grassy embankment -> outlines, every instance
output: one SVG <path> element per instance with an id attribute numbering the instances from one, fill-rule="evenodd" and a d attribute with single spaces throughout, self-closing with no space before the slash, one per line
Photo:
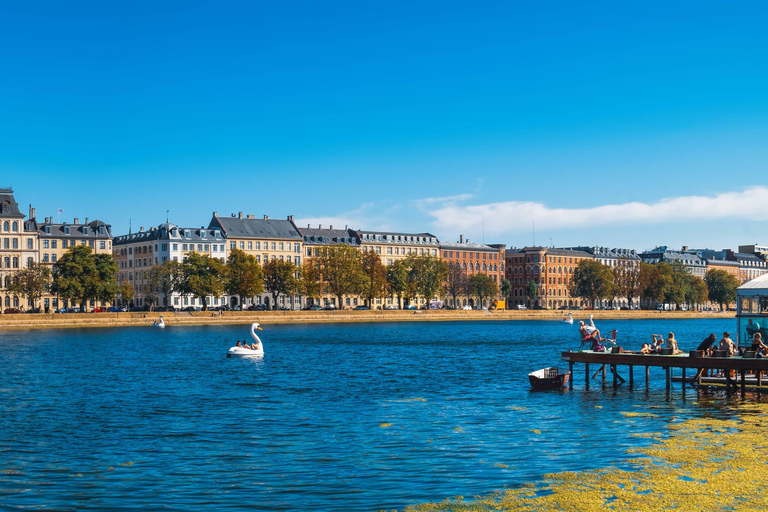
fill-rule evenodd
<path id="1" fill-rule="evenodd" d="M 234 325 L 258 322 L 264 325 L 286 323 L 380 322 L 405 321 L 454 321 L 477 320 L 489 321 L 520 320 L 543 320 L 550 321 L 562 319 L 565 314 L 561 311 L 520 311 L 516 310 L 492 312 L 484 311 L 279 311 L 257 312 L 224 312 L 221 316 L 216 312 L 175 313 L 101 313 L 0 315 L 0 329 L 63 328 L 139 326 L 148 326 L 161 314 L 167 326 L 188 325 Z M 718 318 L 733 318 L 736 313 L 730 312 L 719 313 L 639 311 L 573 311 L 575 320 L 587 319 L 592 312 L 596 319 L 680 319 Z"/>

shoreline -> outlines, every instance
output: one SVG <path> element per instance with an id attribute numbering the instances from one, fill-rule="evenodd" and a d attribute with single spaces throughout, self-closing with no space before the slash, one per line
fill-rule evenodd
<path id="1" fill-rule="evenodd" d="M 343 310 L 339 311 L 276 311 L 242 312 L 198 312 L 90 313 L 44 314 L 22 314 L 0 315 L 0 329 L 47 329 L 62 328 L 147 327 L 162 314 L 167 326 L 220 325 L 241 325 L 256 322 L 265 325 L 295 323 L 357 323 L 451 321 L 500 321 L 523 320 L 556 321 L 564 319 L 565 311 L 543 310 L 514 310 L 491 312 L 485 311 L 441 310 L 414 311 L 410 310 L 381 310 L 361 311 Z M 594 310 L 573 311 L 575 326 L 580 319 L 587 320 L 591 314 L 596 320 L 611 319 L 631 320 L 636 319 L 698 319 L 735 318 L 735 312 L 694 312 Z"/>

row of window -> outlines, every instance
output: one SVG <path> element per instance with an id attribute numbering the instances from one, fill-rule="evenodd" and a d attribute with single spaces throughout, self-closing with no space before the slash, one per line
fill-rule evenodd
<path id="1" fill-rule="evenodd" d="M 11 231 L 16 232 L 18 232 L 18 222 L 16 221 L 11 222 L 13 223 L 9 223 L 9 221 L 5 221 L 3 224 L 3 231 L 7 232 Z"/>
<path id="2" fill-rule="evenodd" d="M 277 242 L 264 242 L 263 250 L 282 251 L 291 251 L 291 243 Z M 259 241 L 247 241 L 247 250 L 262 250 L 262 243 Z M 297 243 L 293 243 L 293 252 L 300 254 L 301 252 L 301 244 Z M 239 250 L 246 250 L 246 241 L 239 241 Z M 238 242 L 234 241 L 230 241 L 230 249 L 234 249 L 237 248 Z"/>
<path id="3" fill-rule="evenodd" d="M 468 259 L 470 260 L 475 259 L 480 260 L 480 254 L 482 254 L 482 260 L 490 260 L 494 261 L 498 260 L 498 253 L 478 253 L 459 251 L 443 251 L 443 258 L 450 259 L 454 259 L 454 252 L 457 259 Z"/>

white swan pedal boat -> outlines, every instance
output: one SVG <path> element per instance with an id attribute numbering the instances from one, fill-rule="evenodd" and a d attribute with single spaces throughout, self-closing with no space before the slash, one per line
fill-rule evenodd
<path id="1" fill-rule="evenodd" d="M 250 334 L 252 338 L 257 345 L 257 349 L 253 349 L 240 346 L 235 346 L 230 348 L 227 353 L 227 357 L 262 357 L 264 353 L 263 345 L 260 339 L 256 334 L 255 330 L 263 330 L 258 323 L 253 323 L 250 330 Z"/>

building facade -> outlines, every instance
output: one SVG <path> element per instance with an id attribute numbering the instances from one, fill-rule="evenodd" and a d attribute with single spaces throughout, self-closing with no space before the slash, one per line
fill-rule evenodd
<path id="1" fill-rule="evenodd" d="M 219 259 L 225 263 L 227 258 L 227 243 L 219 229 L 193 228 L 182 228 L 172 223 L 166 222 L 145 231 L 143 225 L 138 232 L 116 237 L 113 242 L 113 255 L 118 267 L 117 281 L 119 285 L 130 284 L 134 290 L 134 297 L 130 300 L 119 295 L 116 299 L 117 304 L 123 307 L 144 307 L 150 305 L 170 306 L 176 309 L 193 308 L 202 308 L 203 304 L 202 299 L 173 292 L 167 298 L 162 290 L 152 288 L 150 284 L 150 272 L 152 268 L 170 260 L 183 262 L 190 253 L 194 252 Z M 227 296 L 217 297 L 208 296 L 205 300 L 208 307 L 227 305 Z"/>
<path id="2" fill-rule="evenodd" d="M 480 273 L 485 274 L 492 278 L 499 289 L 504 278 L 505 254 L 505 244 L 499 244 L 490 245 L 473 243 L 461 235 L 459 241 L 452 243 L 440 243 L 439 252 L 441 259 L 447 263 L 449 267 L 459 269 L 467 278 Z M 445 300 L 447 305 L 451 307 L 475 306 L 482 307 L 487 307 L 496 297 L 485 299 L 483 304 L 475 304 L 475 298 L 465 291 L 459 299 L 458 295 L 454 305 L 452 296 L 446 296 Z"/>
<path id="3" fill-rule="evenodd" d="M 630 271 L 639 272 L 639 265 L 642 261 L 634 249 L 611 248 L 596 246 L 590 247 L 575 247 L 574 250 L 580 250 L 592 254 L 595 260 L 609 267 L 614 271 L 620 268 L 624 268 Z M 626 297 L 617 297 L 612 301 L 605 299 L 596 302 L 595 307 L 602 309 L 612 308 L 617 309 L 624 308 L 639 309 L 640 305 L 640 297 L 635 297 L 630 305 Z"/>
<path id="4" fill-rule="evenodd" d="M 680 250 L 672 250 L 665 246 L 659 246 L 651 250 L 638 254 L 643 263 L 655 264 L 663 262 L 670 263 L 677 262 L 683 265 L 688 273 L 689 273 L 704 280 L 706 274 L 707 266 L 705 260 L 700 257 L 697 251 L 690 250 L 685 246 Z"/>
<path id="5" fill-rule="evenodd" d="M 261 218 L 257 218 L 253 215 L 243 216 L 242 212 L 228 216 L 220 217 L 214 212 L 209 225 L 209 229 L 221 230 L 229 251 L 236 248 L 241 250 L 247 254 L 253 255 L 262 266 L 271 259 L 278 259 L 291 262 L 297 266 L 301 266 L 303 261 L 302 251 L 303 239 L 293 222 L 293 216 L 288 216 L 287 220 L 271 219 L 266 215 Z M 277 299 L 277 306 L 292 309 L 301 309 L 301 296 L 288 297 L 281 295 Z M 264 304 L 271 309 L 275 306 L 272 302 L 273 298 L 270 293 L 266 292 L 261 295 L 247 300 L 255 304 Z M 230 297 L 232 307 L 237 305 L 238 297 Z"/>

